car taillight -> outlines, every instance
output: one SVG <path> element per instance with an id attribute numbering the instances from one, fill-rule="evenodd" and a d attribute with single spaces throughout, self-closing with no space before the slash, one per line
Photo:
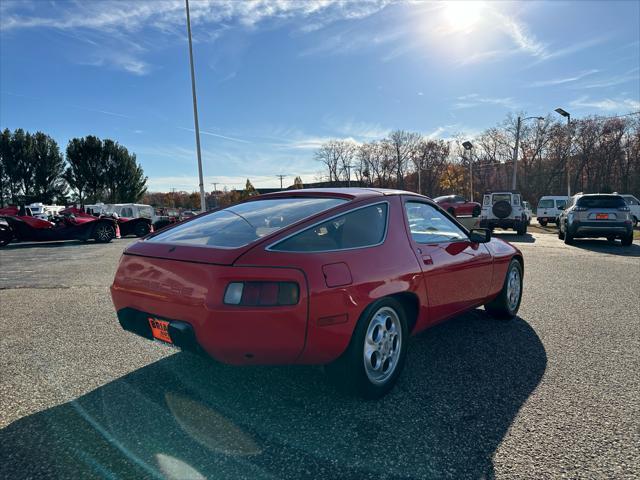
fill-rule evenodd
<path id="1" fill-rule="evenodd" d="M 270 282 L 250 281 L 248 282 L 235 282 L 229 283 L 225 291 L 224 300 L 224 304 L 243 306 L 279 306 L 294 305 L 298 303 L 299 297 L 299 288 L 297 283 L 293 282 Z"/>

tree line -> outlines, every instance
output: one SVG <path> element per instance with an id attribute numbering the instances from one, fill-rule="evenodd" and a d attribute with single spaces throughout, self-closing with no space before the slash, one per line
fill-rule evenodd
<path id="1" fill-rule="evenodd" d="M 64 158 L 56 141 L 42 132 L 30 133 L 20 129 L 12 131 L 5 129 L 0 134 L 0 205 L 39 202 L 65 204 L 70 200 L 82 204 L 100 201 L 111 203 L 127 203 L 139 201 L 145 195 L 147 178 L 137 161 L 135 153 L 130 153 L 127 148 L 110 139 L 102 139 L 91 135 L 84 137 L 71 139 L 68 143 Z"/>
<path id="2" fill-rule="evenodd" d="M 396 130 L 381 140 L 363 143 L 337 139 L 326 142 L 316 151 L 314 157 L 322 166 L 322 175 L 331 182 L 354 182 L 359 185 L 413 190 L 433 197 L 453 193 L 470 196 L 472 174 L 474 193 L 490 190 L 511 189 L 517 117 L 509 116 L 501 123 L 472 138 L 433 139 L 411 131 Z M 517 188 L 529 202 L 536 202 L 543 195 L 566 195 L 568 176 L 572 192 L 622 192 L 640 195 L 640 114 L 613 118 L 590 117 L 574 121 L 569 124 L 556 121 L 550 116 L 540 121 L 523 123 L 520 132 L 520 144 L 517 167 Z M 461 144 L 466 140 L 471 140 L 472 149 L 467 152 Z"/>

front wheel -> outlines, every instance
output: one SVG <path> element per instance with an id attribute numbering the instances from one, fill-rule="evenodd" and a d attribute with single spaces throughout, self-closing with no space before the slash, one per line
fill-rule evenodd
<path id="1" fill-rule="evenodd" d="M 563 233 L 562 229 L 560 225 L 558 225 L 558 237 L 560 240 L 564 240 L 565 236 L 564 231 Z"/>
<path id="2" fill-rule="evenodd" d="M 564 243 L 568 245 L 572 245 L 574 242 L 574 238 L 571 234 L 568 228 L 569 227 L 565 227 L 564 242 Z"/>
<path id="3" fill-rule="evenodd" d="M 94 240 L 98 243 L 109 243 L 115 237 L 116 233 L 114 227 L 106 223 L 102 223 L 97 225 L 94 231 Z"/>
<path id="4" fill-rule="evenodd" d="M 367 399 L 380 398 L 391 390 L 396 382 L 404 365 L 408 338 L 408 330 L 406 317 L 403 307 L 396 299 L 385 298 L 372 303 L 363 313 L 357 324 L 348 347 L 342 356 L 326 367 L 327 372 L 341 387 Z"/>
<path id="5" fill-rule="evenodd" d="M 517 259 L 512 259 L 509 265 L 502 289 L 496 298 L 485 305 L 485 310 L 491 315 L 497 318 L 507 320 L 513 318 L 517 313 L 521 302 L 523 279 L 522 272 L 523 272 L 521 263 Z"/>

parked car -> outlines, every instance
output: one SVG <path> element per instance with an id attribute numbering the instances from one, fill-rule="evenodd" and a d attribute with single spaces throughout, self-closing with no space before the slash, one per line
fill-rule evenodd
<path id="1" fill-rule="evenodd" d="M 529 226 L 532 218 L 532 211 L 529 202 L 525 201 L 522 201 L 523 213 L 526 220 L 526 224 Z"/>
<path id="2" fill-rule="evenodd" d="M 111 291 L 119 322 L 124 329 L 144 337 L 194 351 L 204 352 L 222 362 L 241 365 L 270 364 L 325 364 L 327 372 L 342 385 L 367 398 L 377 398 L 391 389 L 403 368 L 409 336 L 469 309 L 484 305 L 488 313 L 500 318 L 512 318 L 518 310 L 522 293 L 523 259 L 519 250 L 482 229 L 468 231 L 448 215 L 432 200 L 414 193 L 377 189 L 308 189 L 266 194 L 170 227 L 129 246 L 121 258 Z"/>
<path id="3" fill-rule="evenodd" d="M 115 211 L 111 211 L 106 204 L 99 209 L 89 208 L 89 212 L 101 212 L 97 214 L 88 213 L 77 207 L 67 207 L 61 213 L 71 214 L 75 216 L 78 221 L 86 221 L 98 217 L 110 217 L 117 221 L 119 228 L 121 237 L 133 235 L 137 237 L 142 237 L 154 231 L 154 229 L 150 219 L 145 217 L 134 218 L 120 217 Z"/>
<path id="4" fill-rule="evenodd" d="M 515 230 L 519 236 L 527 233 L 527 222 L 521 201 L 521 194 L 515 191 L 502 191 L 500 192 L 485 192 L 483 199 L 483 204 L 480 217 L 480 228 L 487 228 L 491 230 L 495 228 L 510 229 Z"/>
<path id="5" fill-rule="evenodd" d="M 624 246 L 632 246 L 633 238 L 633 225 L 630 210 L 622 196 L 614 194 L 581 194 L 571 197 L 566 207 L 562 212 L 559 219 L 558 237 L 568 244 L 572 244 L 575 238 L 592 238 L 605 237 L 609 242 L 613 242 L 616 238 L 620 238 Z"/>
<path id="6" fill-rule="evenodd" d="M 544 196 L 540 198 L 536 211 L 537 221 L 541 226 L 545 226 L 549 223 L 553 223 L 557 225 L 559 215 L 561 211 L 565 206 L 569 197 L 567 196 Z"/>
<path id="7" fill-rule="evenodd" d="M 6 246 L 12 241 L 36 241 L 81 240 L 86 241 L 92 239 L 99 243 L 107 243 L 120 234 L 116 220 L 105 218 L 94 218 L 90 220 L 79 220 L 73 215 L 67 215 L 56 217 L 56 221 L 52 222 L 33 217 L 25 208 L 8 207 L 0 210 L 0 219 L 5 220 L 0 227 L 0 247 Z"/>
<path id="8" fill-rule="evenodd" d="M 465 197 L 457 195 L 448 195 L 434 198 L 433 200 L 441 206 L 445 210 L 453 216 L 471 216 L 476 217 L 480 215 L 481 210 L 481 206 L 479 203 L 466 200 Z"/>
<path id="9" fill-rule="evenodd" d="M 634 196 L 626 194 L 621 195 L 625 201 L 630 209 L 631 214 L 634 227 L 637 227 L 640 220 L 640 200 Z"/>

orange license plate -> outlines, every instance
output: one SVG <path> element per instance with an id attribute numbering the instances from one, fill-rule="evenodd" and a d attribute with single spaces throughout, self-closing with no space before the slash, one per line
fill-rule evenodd
<path id="1" fill-rule="evenodd" d="M 149 317 L 148 319 L 151 329 L 153 337 L 158 340 L 169 343 L 173 343 L 170 337 L 168 330 L 169 322 Z"/>
<path id="2" fill-rule="evenodd" d="M 608 214 L 604 213 L 600 213 L 596 214 L 596 219 L 599 220 L 607 220 L 608 218 Z"/>

